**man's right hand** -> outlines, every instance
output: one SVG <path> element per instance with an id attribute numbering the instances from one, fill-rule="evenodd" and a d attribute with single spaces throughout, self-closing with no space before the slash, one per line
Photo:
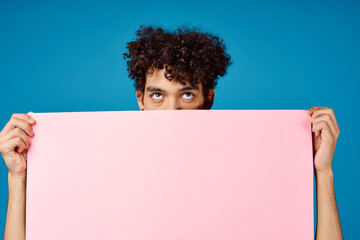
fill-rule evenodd
<path id="1" fill-rule="evenodd" d="M 4 160 L 10 174 L 14 176 L 26 176 L 27 151 L 29 144 L 29 137 L 35 136 L 34 135 L 32 128 L 32 126 L 36 121 L 29 114 L 24 114 L 14 113 L 9 121 L 0 133 L 0 152 Z"/>

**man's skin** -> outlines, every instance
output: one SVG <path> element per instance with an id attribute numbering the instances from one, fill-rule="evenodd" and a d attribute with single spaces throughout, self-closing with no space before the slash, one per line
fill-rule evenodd
<path id="1" fill-rule="evenodd" d="M 341 226 L 336 203 L 333 178 L 332 161 L 337 141 L 340 131 L 333 110 L 326 107 L 314 107 L 307 110 L 312 117 L 312 123 L 314 158 L 314 165 L 316 182 L 317 212 L 317 225 L 315 239 L 320 240 L 343 239 Z M 29 145 L 29 138 L 33 136 L 32 126 L 36 122 L 27 114 L 17 114 L 15 113 L 0 133 L 0 151 L 9 170 L 8 178 L 9 184 L 9 197 L 4 239 L 7 240 L 25 240 L 26 169 L 27 151 Z M 153 75 L 148 75 L 146 78 L 145 92 L 137 91 L 136 95 L 140 109 L 145 110 L 170 110 L 193 109 L 211 109 L 215 95 L 213 88 L 204 99 L 203 92 L 202 83 L 197 84 L 198 89 L 180 90 L 185 87 L 192 87 L 188 82 L 185 86 L 174 80 L 169 81 L 164 76 L 164 69 L 160 70 L 156 69 Z"/>

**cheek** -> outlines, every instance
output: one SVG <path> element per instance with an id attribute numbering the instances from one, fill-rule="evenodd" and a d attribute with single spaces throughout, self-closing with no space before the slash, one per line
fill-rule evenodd
<path id="1" fill-rule="evenodd" d="M 203 109 L 203 102 L 202 102 L 198 104 L 197 109 Z"/>
<path id="2" fill-rule="evenodd" d="M 199 99 L 189 104 L 186 104 L 184 105 L 184 109 L 203 109 L 203 100 L 201 99 Z"/>
<path id="3" fill-rule="evenodd" d="M 144 99 L 144 104 L 143 102 L 145 109 L 149 110 L 153 110 L 158 108 L 161 105 L 161 102 L 162 101 L 157 101 L 152 99 L 151 96 L 146 96 Z M 159 102 L 160 102 L 159 104 L 158 102 Z"/>

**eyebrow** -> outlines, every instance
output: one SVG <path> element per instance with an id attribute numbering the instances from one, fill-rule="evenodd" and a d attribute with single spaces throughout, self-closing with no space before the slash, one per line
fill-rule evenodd
<path id="1" fill-rule="evenodd" d="M 166 92 L 166 91 L 160 88 L 156 87 L 154 87 L 150 86 L 146 88 L 147 91 L 154 92 Z M 200 88 L 191 86 L 188 86 L 181 88 L 178 92 L 189 90 L 200 90 L 198 89 Z"/>

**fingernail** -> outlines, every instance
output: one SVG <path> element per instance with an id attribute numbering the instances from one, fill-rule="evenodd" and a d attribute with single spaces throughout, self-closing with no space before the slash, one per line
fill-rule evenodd
<path id="1" fill-rule="evenodd" d="M 28 120 L 30 123 L 34 123 L 36 121 L 32 118 L 31 118 Z"/>

